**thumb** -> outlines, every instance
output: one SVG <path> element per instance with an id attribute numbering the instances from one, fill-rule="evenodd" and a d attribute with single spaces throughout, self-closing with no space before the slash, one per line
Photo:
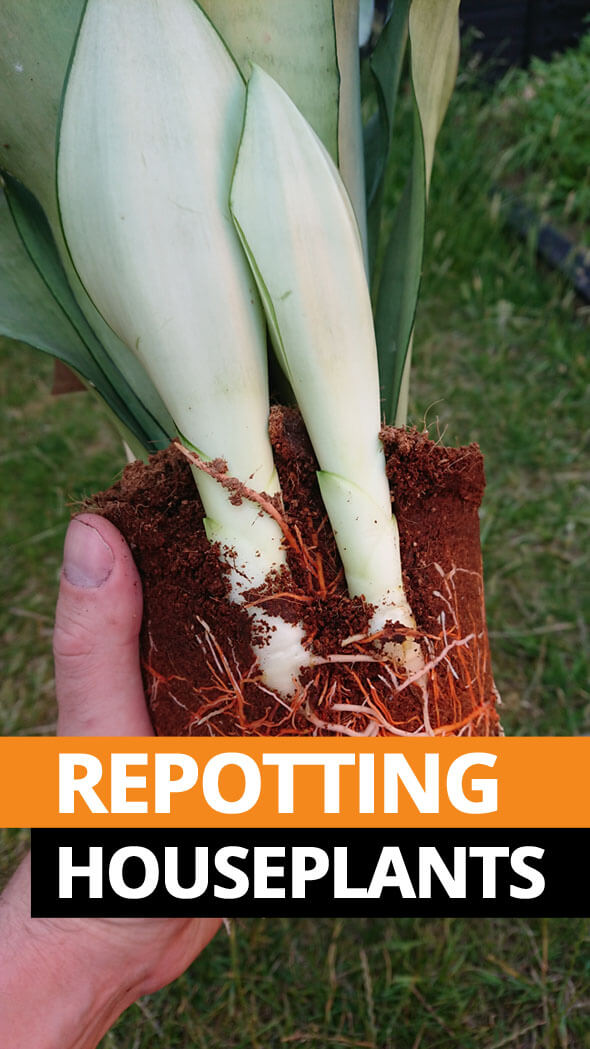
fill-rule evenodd
<path id="1" fill-rule="evenodd" d="M 66 535 L 63 564 L 54 633 L 55 678 L 59 711 L 58 735 L 152 735 L 153 731 L 146 705 L 141 678 L 138 640 L 142 614 L 141 583 L 129 549 L 122 536 L 111 523 L 97 515 L 83 514 L 71 521 Z"/>

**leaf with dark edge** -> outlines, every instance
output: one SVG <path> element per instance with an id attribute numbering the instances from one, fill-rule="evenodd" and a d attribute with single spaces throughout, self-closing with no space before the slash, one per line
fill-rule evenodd
<path id="1" fill-rule="evenodd" d="M 414 108 L 414 140 L 412 161 L 405 188 L 395 214 L 393 227 L 385 250 L 375 305 L 375 320 L 381 382 L 386 420 L 404 425 L 407 411 L 407 382 L 402 382 L 409 365 L 409 350 L 421 277 L 426 209 L 436 139 L 451 96 L 457 72 L 459 52 L 458 0 L 412 0 L 409 18 L 410 63 Z M 403 383 L 405 393 L 400 398 Z"/>
<path id="2" fill-rule="evenodd" d="M 253 64 L 259 66 L 280 84 L 310 124 L 339 168 L 353 205 L 363 243 L 366 247 L 366 219 L 360 102 L 358 41 L 359 0 L 298 0 L 294 3 L 271 0 L 201 0 L 200 5 L 216 27 L 238 65 L 245 79 L 249 78 Z"/>
<path id="3" fill-rule="evenodd" d="M 5 190 L 0 195 L 0 330 L 3 335 L 26 343 L 61 360 L 101 394 L 108 406 L 143 446 L 150 450 L 168 443 L 170 438 L 148 416 L 145 429 L 137 419 L 142 414 L 133 393 L 119 375 L 115 386 L 96 358 L 96 349 L 101 349 L 75 301 L 66 281 L 45 216 L 32 195 L 14 180 L 7 177 Z M 70 320 L 73 315 L 79 324 Z"/>
<path id="4" fill-rule="evenodd" d="M 295 3 L 272 0 L 201 0 L 199 5 L 210 19 L 224 41 L 246 80 L 250 77 L 252 63 L 261 67 L 280 84 L 311 125 L 328 150 L 334 162 L 338 163 L 338 106 L 339 80 L 332 0 L 299 0 Z"/>
<path id="5" fill-rule="evenodd" d="M 117 365 L 104 365 L 108 374 L 122 374 L 124 386 L 130 390 L 129 410 L 138 412 L 137 427 L 159 445 L 164 433 L 174 434 L 172 421 L 153 385 L 139 363 L 102 320 L 76 279 L 61 239 L 55 187 L 56 137 L 63 87 L 86 0 L 62 0 L 58 3 L 49 3 L 45 0 L 4 0 L 2 11 L 2 33 L 0 37 L 0 168 L 25 185 L 39 202 L 49 222 L 69 282 L 76 294 L 61 302 L 67 313 L 73 302 L 72 324 L 78 328 L 80 308 L 94 331 L 99 348 L 98 357 L 108 355 Z"/>
<path id="6" fill-rule="evenodd" d="M 45 0 L 2 0 L 2 32 L 0 36 L 0 168 L 10 173 L 26 185 L 40 202 L 52 226 L 56 217 L 55 181 L 56 133 L 63 84 L 86 0 L 60 0 L 56 3 Z"/>
<path id="7" fill-rule="evenodd" d="M 368 239 L 370 273 L 373 274 L 378 251 L 384 179 L 392 146 L 395 110 L 408 32 L 408 13 L 411 0 L 396 0 L 391 16 L 380 36 L 375 49 L 369 59 L 369 66 L 378 104 L 377 112 L 368 121 L 364 133 L 364 146 Z"/>

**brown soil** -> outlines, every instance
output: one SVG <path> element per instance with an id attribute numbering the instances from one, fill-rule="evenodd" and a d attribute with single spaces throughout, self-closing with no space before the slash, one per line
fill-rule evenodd
<path id="1" fill-rule="evenodd" d="M 90 508 L 108 517 L 121 531 L 131 547 L 143 581 L 145 606 L 142 633 L 142 656 L 146 693 L 157 733 L 173 735 L 272 735 L 276 734 L 409 735 L 437 734 L 494 735 L 500 733 L 485 621 L 478 513 L 485 483 L 482 457 L 477 445 L 457 449 L 440 446 L 418 432 L 384 428 L 382 434 L 395 511 L 399 525 L 405 581 L 429 670 L 426 696 L 417 683 L 402 677 L 374 642 L 365 638 L 370 611 L 361 598 L 349 599 L 335 545 L 321 501 L 315 475 L 316 464 L 303 424 L 295 409 L 272 410 L 270 430 L 284 501 L 283 518 L 293 541 L 288 551 L 291 580 L 275 580 L 272 594 L 251 596 L 270 611 L 303 622 L 314 653 L 346 660 L 304 670 L 301 686 L 288 704 L 263 686 L 252 650 L 248 610 L 227 602 L 227 581 L 215 550 L 207 541 L 202 524 L 203 512 L 188 463 L 177 445 L 152 456 L 148 465 L 136 462 L 127 467 L 121 481 L 94 499 Z"/>

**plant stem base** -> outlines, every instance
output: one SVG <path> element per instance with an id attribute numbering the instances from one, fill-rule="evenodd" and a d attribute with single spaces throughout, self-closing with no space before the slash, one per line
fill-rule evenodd
<path id="1" fill-rule="evenodd" d="M 334 735 L 339 736 L 500 735 L 485 618 L 478 513 L 485 483 L 482 456 L 477 446 L 447 449 L 414 430 L 383 429 L 382 438 L 399 530 L 406 591 L 416 619 L 427 671 L 422 681 L 411 681 L 384 654 L 384 641 L 404 639 L 398 630 L 372 641 L 366 638 L 371 609 L 359 598 L 348 598 L 339 558 L 314 477 L 317 466 L 301 418 L 295 409 L 272 408 L 270 430 L 284 501 L 284 519 L 299 545 L 288 553 L 290 577 L 275 579 L 265 591 L 251 594 L 249 599 L 288 620 L 303 623 L 319 664 L 304 670 L 291 698 L 274 695 L 262 683 L 251 645 L 252 620 L 246 609 L 227 601 L 228 584 L 216 551 L 207 541 L 202 524 L 203 511 L 188 464 L 177 445 L 152 456 L 148 465 L 137 462 L 127 467 L 120 482 L 95 497 L 88 509 L 104 514 L 121 530 L 133 552 L 145 588 L 141 645 L 146 695 L 157 734 L 175 735 Z"/>

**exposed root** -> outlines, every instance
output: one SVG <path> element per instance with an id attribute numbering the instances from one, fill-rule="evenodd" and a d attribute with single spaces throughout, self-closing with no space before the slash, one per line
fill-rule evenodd
<path id="1" fill-rule="evenodd" d="M 241 668 L 230 639 L 218 639 L 204 619 L 197 617 L 194 636 L 206 670 L 207 684 L 194 691 L 194 705 L 187 713 L 187 730 L 190 734 L 293 735 L 309 734 L 353 737 L 392 736 L 409 738 L 488 734 L 496 727 L 495 698 L 483 635 L 460 621 L 455 578 L 462 569 L 454 567 L 447 573 L 437 566 L 441 579 L 439 633 L 417 636 L 427 656 L 422 672 L 407 675 L 378 645 L 367 650 L 379 637 L 357 634 L 344 638 L 337 651 L 314 657 L 294 695 L 287 700 L 264 684 L 256 664 Z M 151 704 L 157 703 L 159 688 L 165 685 L 167 696 L 173 700 L 174 673 L 166 677 L 154 668 L 151 656 L 144 668 L 150 683 Z M 299 597 L 290 593 L 281 597 Z"/>
<path id="2" fill-rule="evenodd" d="M 253 607 L 269 603 L 274 600 L 283 599 L 310 604 L 314 599 L 309 595 L 298 594 L 285 591 L 281 591 L 263 596 L 244 603 L 243 607 L 247 609 Z"/>
<path id="3" fill-rule="evenodd" d="M 144 615 L 141 644 L 145 688 L 157 731 L 168 734 L 317 736 L 406 738 L 498 734 L 497 698 L 489 663 L 478 542 L 477 508 L 483 491 L 483 466 L 478 449 L 442 449 L 415 432 L 386 429 L 381 433 L 398 522 L 405 588 L 419 629 L 381 620 L 370 626 L 376 609 L 348 594 L 339 554 L 316 480 L 317 465 L 301 420 L 294 410 L 272 408 L 269 429 L 282 496 L 257 493 L 231 476 L 223 460 L 208 462 L 177 444 L 153 457 L 148 465 L 133 463 L 118 484 L 92 501 L 92 509 L 111 519 L 130 543 L 144 584 Z M 254 514 L 269 515 L 280 529 L 287 563 L 257 588 L 240 587 L 241 603 L 228 600 L 240 565 L 218 557 L 203 528 L 204 509 L 195 487 L 191 464 L 219 482 L 233 503 L 250 499 Z M 297 685 L 288 697 L 262 677 L 257 655 L 280 637 L 281 621 L 300 627 L 302 659 L 293 659 L 294 673 L 303 665 Z M 420 645 L 424 668 L 394 658 L 395 646 Z"/>
<path id="4" fill-rule="evenodd" d="M 346 595 L 341 564 L 322 540 L 327 520 L 318 516 L 308 520 L 304 506 L 297 521 L 290 519 L 278 499 L 260 494 L 228 476 L 223 461 L 207 462 L 181 446 L 183 457 L 227 488 L 235 499 L 250 499 L 277 522 L 284 536 L 290 572 L 274 581 L 272 586 L 249 592 L 243 606 L 246 611 L 262 605 L 271 614 L 296 616 L 306 626 L 305 648 L 313 655 L 289 698 L 272 689 L 263 679 L 251 647 L 247 658 L 243 642 L 236 646 L 226 632 L 216 635 L 204 616 L 195 616 L 192 635 L 186 640 L 197 663 L 196 688 L 167 664 L 166 653 L 157 652 L 149 634 L 149 654 L 143 665 L 150 705 L 155 711 L 164 698 L 179 707 L 188 735 L 307 735 L 370 738 L 376 736 L 405 738 L 495 734 L 498 730 L 496 701 L 484 624 L 482 583 L 479 574 L 457 566 L 433 565 L 440 582 L 432 593 L 439 607 L 438 620 L 428 632 L 390 624 L 377 631 L 370 632 L 371 609 L 358 599 L 356 606 Z M 478 621 L 465 621 L 462 573 L 468 574 L 477 584 L 482 613 Z M 420 646 L 424 664 L 411 672 L 392 653 L 399 646 L 412 642 Z M 342 621 L 344 636 L 325 635 L 322 609 L 346 606 Z M 175 695 L 175 681 L 182 682 L 182 700 Z"/>
<path id="5" fill-rule="evenodd" d="M 274 519 L 279 526 L 288 545 L 294 550 L 299 552 L 299 545 L 288 525 L 271 498 L 250 488 L 238 479 L 227 474 L 227 468 L 223 460 L 206 461 L 177 441 L 176 443 L 183 454 L 190 464 L 210 476 L 229 492 L 236 503 L 244 498 L 259 505 L 261 509 Z"/>

